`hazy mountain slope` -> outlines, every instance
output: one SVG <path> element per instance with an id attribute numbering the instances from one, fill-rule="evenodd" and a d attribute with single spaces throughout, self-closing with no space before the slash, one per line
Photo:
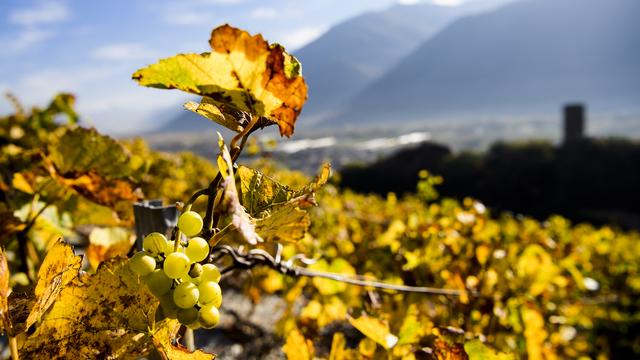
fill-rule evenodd
<path id="1" fill-rule="evenodd" d="M 554 113 L 562 102 L 575 100 L 586 101 L 590 107 L 605 110 L 636 106 L 640 103 L 640 0 L 529 0 L 508 5 L 492 12 L 468 17 L 458 20 L 428 40 L 391 70 L 357 95 L 343 114 L 333 119 L 333 123 L 366 121 L 370 123 L 387 119 L 412 121 L 441 116 L 491 114 L 544 111 Z"/>
<path id="2" fill-rule="evenodd" d="M 383 11 L 367 13 L 348 20 L 335 26 L 319 38 L 295 53 L 302 62 L 304 75 L 309 86 L 309 98 L 303 113 L 305 124 L 319 120 L 328 113 L 333 112 L 347 100 L 385 72 L 425 40 L 456 19 L 464 15 L 479 12 L 506 1 L 486 1 L 455 7 L 446 7 L 423 3 L 412 5 L 397 5 Z"/>

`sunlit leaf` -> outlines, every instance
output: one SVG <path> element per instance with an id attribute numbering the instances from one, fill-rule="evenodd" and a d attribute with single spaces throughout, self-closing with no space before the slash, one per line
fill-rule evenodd
<path id="1" fill-rule="evenodd" d="M 9 284 L 10 274 L 8 266 L 7 259 L 5 253 L 1 247 L 0 249 L 0 330 L 5 329 L 10 327 L 10 320 L 9 313 L 8 298 L 10 291 Z"/>
<path id="2" fill-rule="evenodd" d="M 309 269 L 317 271 L 321 271 L 345 275 L 353 275 L 356 273 L 354 268 L 347 260 L 340 258 L 334 258 L 329 265 L 326 260 L 322 259 L 309 266 Z M 342 282 L 329 279 L 325 279 L 320 277 L 314 277 L 312 283 L 321 294 L 326 296 L 338 294 L 339 293 L 345 291 L 348 285 Z"/>
<path id="3" fill-rule="evenodd" d="M 501 353 L 495 351 L 491 349 L 484 344 L 478 340 L 474 340 L 465 343 L 464 348 L 470 360 L 515 360 L 515 356 L 513 354 Z"/>
<path id="4" fill-rule="evenodd" d="M 36 301 L 26 321 L 25 327 L 28 328 L 40 320 L 48 309 L 56 302 L 62 290 L 78 277 L 82 262 L 82 258 L 74 254 L 71 246 L 60 240 L 55 242 L 48 251 L 38 272 L 38 279 L 34 293 Z"/>
<path id="5" fill-rule="evenodd" d="M 353 318 L 349 315 L 347 318 L 350 323 L 363 334 L 386 349 L 392 349 L 398 342 L 398 337 L 392 334 L 387 323 L 375 318 L 369 316 L 364 314 L 358 318 Z"/>
<path id="6" fill-rule="evenodd" d="M 192 352 L 178 344 L 177 346 L 172 343 L 172 340 L 179 325 L 178 321 L 172 320 L 174 321 L 166 321 L 157 330 L 153 332 L 152 339 L 155 348 L 163 360 L 212 360 L 216 358 L 215 355 L 199 350 Z"/>
<path id="7" fill-rule="evenodd" d="M 304 336 L 296 329 L 288 334 L 285 345 L 283 347 L 283 351 L 289 360 L 309 360 L 313 359 L 314 347 L 311 341 L 304 338 Z"/>
<path id="8" fill-rule="evenodd" d="M 282 136 L 289 136 L 293 134 L 295 122 L 307 98 L 307 88 L 299 69 L 299 63 L 278 44 L 270 45 L 259 35 L 252 36 L 246 32 L 227 25 L 223 25 L 213 30 L 210 40 L 212 52 L 199 54 L 181 54 L 161 60 L 157 63 L 136 71 L 133 76 L 141 85 L 166 89 L 178 89 L 205 97 L 206 106 L 216 106 L 220 108 L 219 112 L 212 111 L 200 112 L 201 115 L 213 114 L 212 120 L 219 121 L 219 114 L 234 110 L 245 112 L 265 120 L 258 125 L 278 124 Z M 236 124 L 227 127 L 235 131 L 247 124 L 236 118 Z M 226 120 L 222 122 L 225 126 L 233 124 Z"/>
<path id="9" fill-rule="evenodd" d="M 141 356 L 148 352 L 151 345 L 150 337 L 146 334 L 153 327 L 155 315 L 154 310 L 157 306 L 158 302 L 152 294 L 148 292 L 141 279 L 129 268 L 127 259 L 119 257 L 104 263 L 94 275 L 76 275 L 66 286 L 62 287 L 50 308 L 43 316 L 35 331 L 27 337 L 20 350 L 21 357 L 32 358 L 64 359 L 69 358 L 94 358 L 96 354 L 108 358 Z"/>

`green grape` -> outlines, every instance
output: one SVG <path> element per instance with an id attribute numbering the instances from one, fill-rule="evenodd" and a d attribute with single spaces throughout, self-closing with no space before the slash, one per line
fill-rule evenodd
<path id="1" fill-rule="evenodd" d="M 219 309 L 212 304 L 208 304 L 201 307 L 199 311 L 199 316 L 198 320 L 202 327 L 209 329 L 214 327 L 218 324 L 220 317 Z"/>
<path id="2" fill-rule="evenodd" d="M 166 242 L 166 247 L 164 251 L 165 254 L 170 254 L 174 252 L 175 242 L 176 241 L 171 240 Z M 178 246 L 177 252 L 185 253 L 184 252 L 184 248 L 180 243 Z"/>
<path id="3" fill-rule="evenodd" d="M 194 278 L 188 275 L 187 276 L 181 277 L 180 280 L 182 282 L 190 282 L 196 285 L 197 286 L 201 283 L 201 279 L 200 277 L 196 277 Z"/>
<path id="4" fill-rule="evenodd" d="M 145 276 L 153 272 L 156 266 L 156 262 L 154 258 L 147 253 L 143 251 L 137 253 L 129 260 L 129 264 L 132 270 L 136 273 L 141 276 Z"/>
<path id="5" fill-rule="evenodd" d="M 199 314 L 199 310 L 194 307 L 189 307 L 191 308 L 183 309 L 179 309 L 177 312 L 177 318 L 181 324 L 186 325 L 192 324 L 196 322 L 198 320 Z"/>
<path id="6" fill-rule="evenodd" d="M 188 324 L 187 327 L 192 330 L 196 330 L 202 327 L 201 323 L 198 321 L 195 322 L 191 324 Z"/>
<path id="7" fill-rule="evenodd" d="M 184 254 L 179 252 L 175 252 L 168 255 L 164 262 L 164 271 L 166 275 L 170 278 L 175 279 L 179 278 L 186 277 L 190 268 L 190 261 L 188 257 Z"/>
<path id="8" fill-rule="evenodd" d="M 150 253 L 154 255 L 165 252 L 167 241 L 166 237 L 162 234 L 157 232 L 153 232 L 144 237 L 143 244 L 143 248 Z"/>
<path id="9" fill-rule="evenodd" d="M 206 264 L 202 266 L 202 273 L 201 275 L 202 281 L 210 281 L 219 282 L 221 277 L 221 274 L 219 270 L 216 265 L 210 264 Z"/>
<path id="10" fill-rule="evenodd" d="M 192 278 L 197 278 L 201 276 L 202 274 L 202 269 L 203 269 L 202 265 L 198 263 L 193 263 L 195 264 L 192 264 L 189 272 L 189 276 Z"/>
<path id="11" fill-rule="evenodd" d="M 185 250 L 186 255 L 194 262 L 198 262 L 204 260 L 209 254 L 209 246 L 206 240 L 200 237 L 195 237 L 190 239 L 187 246 Z"/>
<path id="12" fill-rule="evenodd" d="M 145 281 L 151 293 L 158 297 L 168 292 L 171 288 L 173 284 L 173 280 L 166 275 L 162 269 L 156 269 L 147 276 L 145 277 Z"/>
<path id="13" fill-rule="evenodd" d="M 203 220 L 201 216 L 196 212 L 192 211 L 188 211 L 179 216 L 178 222 L 178 227 L 186 236 L 191 237 L 197 235 L 202 230 L 203 224 Z"/>
<path id="14" fill-rule="evenodd" d="M 173 299 L 177 306 L 183 309 L 187 309 L 192 307 L 197 304 L 199 297 L 199 292 L 198 287 L 194 284 L 190 282 L 183 282 L 178 285 L 174 290 Z"/>
<path id="15" fill-rule="evenodd" d="M 168 318 L 174 319 L 178 317 L 177 316 L 179 308 L 175 304 L 173 297 L 173 290 L 171 290 L 166 293 L 158 297 L 164 315 Z"/>
<path id="16" fill-rule="evenodd" d="M 207 281 L 202 283 L 198 286 L 199 294 L 199 304 L 201 305 L 212 304 L 216 307 L 220 308 L 222 301 L 222 294 L 220 286 L 215 282 L 211 281 Z"/>

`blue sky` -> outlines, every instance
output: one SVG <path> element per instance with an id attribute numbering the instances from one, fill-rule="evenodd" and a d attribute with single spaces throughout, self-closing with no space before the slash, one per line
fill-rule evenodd
<path id="1" fill-rule="evenodd" d="M 299 48 L 319 36 L 334 24 L 366 11 L 374 11 L 401 3 L 412 4 L 419 0 L 148 0 L 1 0 L 0 5 L 0 43 L 4 44 L 0 56 L 0 92 L 11 91 L 19 97 L 25 105 L 45 105 L 56 92 L 67 91 L 77 94 L 79 109 L 84 121 L 108 133 L 117 134 L 148 128 L 167 120 L 180 110 L 180 104 L 188 97 L 177 91 L 164 91 L 139 87 L 129 78 L 133 71 L 160 58 L 183 52 L 208 52 L 208 37 L 212 28 L 223 23 L 229 23 L 254 33 L 260 32 L 270 41 L 283 43 L 290 51 Z M 0 113 L 5 114 L 12 110 L 8 102 L 0 98 Z M 450 5 L 458 0 L 437 0 L 431 1 Z"/>

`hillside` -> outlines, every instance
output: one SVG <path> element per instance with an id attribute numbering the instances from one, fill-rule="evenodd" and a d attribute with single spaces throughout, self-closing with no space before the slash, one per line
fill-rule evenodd
<path id="1" fill-rule="evenodd" d="M 391 118 L 395 121 L 421 121 L 437 117 L 540 113 L 554 113 L 564 101 L 585 101 L 596 111 L 621 110 L 632 107 L 637 108 L 640 97 L 640 40 L 640 2 L 635 0 L 538 0 L 514 3 L 491 12 L 460 19 L 427 41 L 387 73 L 357 95 L 340 115 L 335 117 L 331 124 L 366 122 L 381 122 Z"/>

